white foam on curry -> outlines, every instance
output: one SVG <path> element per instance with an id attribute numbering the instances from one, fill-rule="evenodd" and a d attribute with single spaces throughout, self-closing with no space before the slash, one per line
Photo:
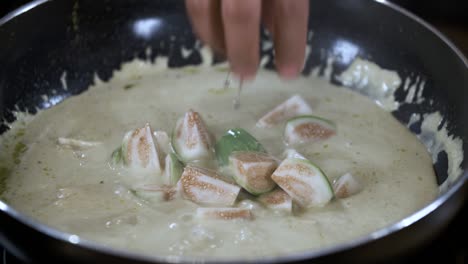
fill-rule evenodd
<path id="1" fill-rule="evenodd" d="M 319 78 L 317 77 L 321 77 L 319 75 L 320 71 L 320 67 L 316 67 L 314 68 L 313 68 L 310 75 Z"/>
<path id="2" fill-rule="evenodd" d="M 448 176 L 447 180 L 439 187 L 440 192 L 442 193 L 448 189 L 462 174 L 461 165 L 463 158 L 463 150 L 462 148 L 463 144 L 462 139 L 449 135 L 446 122 L 439 130 L 438 128 L 443 120 L 443 118 L 439 112 L 435 112 L 430 114 L 424 114 L 421 126 L 421 132 L 419 135 L 420 140 L 425 144 L 432 156 L 433 163 L 437 162 L 438 155 L 441 151 L 445 151 L 447 153 L 448 163 L 448 171 L 447 169 Z"/>
<path id="3" fill-rule="evenodd" d="M 143 60 L 136 58 L 136 57 L 132 60 L 121 64 L 120 68 L 113 71 L 112 78 L 119 81 L 125 81 L 132 80 L 136 84 L 141 76 L 153 73 L 166 71 L 169 67 L 169 58 L 165 56 L 157 56 L 154 62 L 151 62 L 150 58 L 152 53 L 152 50 L 149 46 L 145 51 L 147 59 Z M 202 62 L 198 67 L 211 67 L 214 61 L 214 55 L 211 49 L 206 46 L 198 47 L 197 43 L 195 46 L 198 50 L 200 54 Z M 106 82 L 102 80 L 95 71 L 93 82 L 93 84 L 89 86 L 89 89 L 93 89 L 103 86 Z M 191 53 L 187 55 L 188 49 L 181 47 L 182 56 L 183 55 L 189 56 Z M 227 63 L 223 63 L 219 65 L 227 66 Z"/>
<path id="4" fill-rule="evenodd" d="M 213 63 L 214 58 L 213 53 L 210 48 L 206 47 L 201 48 L 200 50 L 200 54 L 202 58 L 202 66 L 211 66 Z"/>
<path id="5" fill-rule="evenodd" d="M 363 94 L 368 96 L 384 109 L 388 111 L 393 111 L 399 108 L 399 103 L 395 100 L 394 93 L 401 83 L 401 79 L 396 72 L 385 69 L 383 69 L 374 63 L 360 58 L 356 58 L 346 71 L 345 71 L 340 75 L 336 77 L 343 85 L 351 88 Z"/>
<path id="6" fill-rule="evenodd" d="M 307 40 L 309 43 L 312 39 L 314 35 L 314 32 L 313 31 L 309 31 L 307 34 Z"/>
<path id="7" fill-rule="evenodd" d="M 408 128 L 412 126 L 414 124 L 420 121 L 421 119 L 421 115 L 416 113 L 413 113 L 410 117 L 410 118 L 407 125 Z"/>
<path id="8" fill-rule="evenodd" d="M 336 77 L 342 84 L 368 96 L 384 109 L 388 111 L 394 111 L 398 109 L 401 104 L 395 99 L 394 94 L 402 82 L 396 71 L 384 69 L 372 62 L 357 57 L 350 66 L 341 75 Z M 407 128 L 422 120 L 421 134 L 417 135 L 431 154 L 434 164 L 440 152 L 445 151 L 448 156 L 448 179 L 439 187 L 440 192 L 444 192 L 452 183 L 462 175 L 461 165 L 464 155 L 462 147 L 462 141 L 459 137 L 448 136 L 447 123 L 440 129 L 437 129 L 442 119 L 442 115 L 438 112 L 422 115 L 418 114 L 412 114 L 408 123 Z M 402 86 L 403 90 L 407 92 L 404 103 L 420 104 L 424 102 L 423 92 L 427 82 L 417 75 L 414 80 L 409 77 L 405 79 Z M 330 81 L 333 64 L 333 56 L 328 56 L 323 78 Z M 320 67 L 316 67 L 312 72 L 312 76 L 319 77 Z"/>
<path id="9" fill-rule="evenodd" d="M 434 164 L 435 162 L 436 164 L 438 156 L 441 151 L 446 151 L 448 160 L 447 178 L 439 187 L 439 192 L 443 193 L 462 175 L 461 164 L 463 160 L 464 154 L 462 147 L 463 143 L 461 139 L 449 135 L 446 122 L 439 130 L 438 128 L 443 119 L 439 112 L 432 113 L 423 115 L 414 113 L 411 116 L 407 126 L 410 127 L 414 124 L 421 121 L 421 131 L 417 136 L 427 148 L 428 151 L 431 155 Z"/>
<path id="10" fill-rule="evenodd" d="M 61 85 L 62 83 L 62 87 L 66 92 L 68 89 L 68 87 L 66 79 L 67 77 L 67 71 L 64 71 L 61 76 L 60 79 Z"/>
<path id="11" fill-rule="evenodd" d="M 48 99 L 48 95 L 44 94 L 40 96 L 42 97 L 40 98 L 44 101 L 42 102 L 48 102 L 49 98 Z"/>
<path id="12" fill-rule="evenodd" d="M 406 78 L 404 84 L 403 88 L 407 93 L 404 102 L 409 103 L 415 103 L 419 104 L 423 102 L 424 101 L 423 94 L 426 82 L 419 76 L 417 76 L 414 83 L 410 85 L 412 81 L 410 77 Z"/>
<path id="13" fill-rule="evenodd" d="M 305 53 L 305 61 L 307 61 L 307 58 L 308 60 L 310 54 L 311 54 L 312 49 L 311 44 L 307 44 L 306 46 Z"/>
<path id="14" fill-rule="evenodd" d="M 262 50 L 268 50 L 273 48 L 273 42 L 271 41 L 265 41 L 263 42 L 262 43 Z"/>
<path id="15" fill-rule="evenodd" d="M 152 73 L 162 72 L 168 69 L 168 58 L 166 57 L 158 56 L 153 64 L 148 60 L 143 60 L 135 59 L 129 62 L 122 63 L 121 68 L 117 70 L 114 70 L 112 78 L 116 80 L 125 81 L 131 80 L 137 82 L 140 76 Z M 94 76 L 93 86 L 92 84 L 88 89 L 94 89 L 98 87 L 102 87 L 105 82 L 96 74 Z"/>
<path id="16" fill-rule="evenodd" d="M 152 53 L 152 49 L 151 47 L 147 47 L 145 50 L 145 54 L 148 61 L 151 57 Z"/>
<path id="17" fill-rule="evenodd" d="M 192 49 L 188 49 L 183 46 L 181 48 L 181 52 L 182 58 L 186 59 L 187 58 L 192 54 Z"/>
<path id="18" fill-rule="evenodd" d="M 327 80 L 331 80 L 332 75 L 333 65 L 335 58 L 332 56 L 328 56 L 326 63 L 326 67 L 325 68 L 323 77 Z"/>
<path id="19" fill-rule="evenodd" d="M 410 83 L 411 83 L 411 78 L 406 78 L 404 83 L 403 88 L 404 91 L 408 91 Z M 419 77 L 420 76 L 416 77 L 418 79 Z"/>
<path id="20" fill-rule="evenodd" d="M 423 96 L 423 92 L 425 87 L 426 82 L 424 80 L 423 82 L 419 84 L 418 92 L 416 96 L 416 102 L 419 104 L 423 102 L 424 100 Z"/>

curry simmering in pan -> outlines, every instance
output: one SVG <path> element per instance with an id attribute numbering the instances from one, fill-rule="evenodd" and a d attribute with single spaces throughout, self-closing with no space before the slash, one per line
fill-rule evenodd
<path id="1" fill-rule="evenodd" d="M 145 254 L 162 256 L 241 257 L 273 256 L 334 245 L 369 233 L 399 220 L 427 204 L 436 197 L 438 191 L 431 158 L 424 145 L 389 113 L 364 96 L 315 77 L 305 77 L 289 82 L 280 81 L 274 73 L 261 71 L 254 82 L 245 86 L 242 92 L 240 109 L 234 110 L 231 104 L 237 93 L 235 88 L 220 88 L 226 75 L 219 67 L 194 67 L 171 69 L 138 61 L 126 65 L 107 82 L 99 81 L 84 93 L 70 98 L 33 116 L 21 116 L 1 138 L 2 152 L 2 174 L 9 175 L 2 197 L 18 210 L 55 228 L 110 246 Z"/>

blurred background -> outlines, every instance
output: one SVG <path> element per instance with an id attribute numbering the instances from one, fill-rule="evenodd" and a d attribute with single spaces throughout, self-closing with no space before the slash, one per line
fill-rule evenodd
<path id="1" fill-rule="evenodd" d="M 465 56 L 468 56 L 468 0 L 447 0 L 443 1 L 439 0 L 427 0 L 423 1 L 419 0 L 389 0 L 389 2 L 393 2 L 407 9 L 425 20 L 434 26 L 451 40 L 464 52 Z"/>
<path id="2" fill-rule="evenodd" d="M 434 26 L 451 40 L 452 40 L 464 53 L 468 58 L 468 0 L 386 0 L 386 1 L 395 3 L 407 9 L 425 20 Z M 0 18 L 4 15 L 19 6 L 32 0 L 0 0 Z"/>

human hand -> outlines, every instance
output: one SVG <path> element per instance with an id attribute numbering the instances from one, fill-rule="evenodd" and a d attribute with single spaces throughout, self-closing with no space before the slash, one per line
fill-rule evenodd
<path id="1" fill-rule="evenodd" d="M 304 63 L 309 7 L 309 0 L 186 0 L 186 6 L 194 31 L 203 42 L 208 45 L 216 52 L 225 55 L 231 66 L 231 70 L 239 77 L 243 79 L 251 79 L 255 76 L 259 62 L 260 23 L 262 22 L 272 36 L 275 52 L 275 65 L 281 77 L 289 79 L 296 77 L 301 71 Z"/>

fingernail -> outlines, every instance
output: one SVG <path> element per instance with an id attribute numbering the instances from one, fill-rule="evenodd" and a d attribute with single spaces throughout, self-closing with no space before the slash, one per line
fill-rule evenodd
<path id="1" fill-rule="evenodd" d="M 279 73 L 282 78 L 289 79 L 293 79 L 297 77 L 299 73 L 299 67 L 298 67 L 295 65 L 287 65 L 279 68 Z"/>

